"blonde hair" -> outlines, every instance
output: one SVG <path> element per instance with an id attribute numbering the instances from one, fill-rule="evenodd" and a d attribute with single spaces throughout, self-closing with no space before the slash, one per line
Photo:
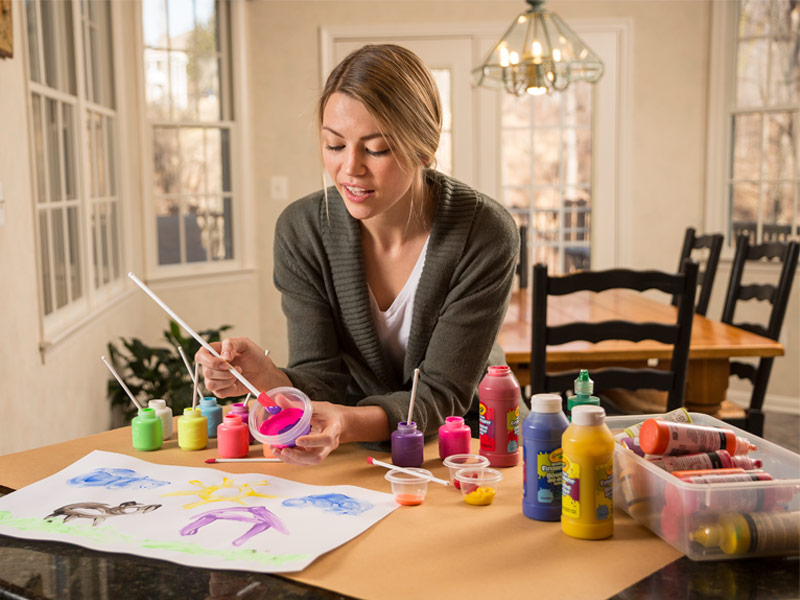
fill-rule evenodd
<path id="1" fill-rule="evenodd" d="M 423 167 L 435 167 L 435 156 L 440 140 L 442 124 L 441 103 L 436 83 L 430 71 L 418 56 L 406 48 L 391 44 L 370 44 L 362 47 L 352 52 L 340 62 L 329 75 L 317 106 L 318 125 L 321 132 L 325 106 L 333 93 L 342 93 L 360 101 L 375 120 L 391 151 L 402 167 L 412 172 Z"/>

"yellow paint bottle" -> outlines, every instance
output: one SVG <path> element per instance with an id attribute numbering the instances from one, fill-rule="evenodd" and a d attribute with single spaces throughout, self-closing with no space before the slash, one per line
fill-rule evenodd
<path id="1" fill-rule="evenodd" d="M 689 534 L 689 538 L 707 548 L 719 547 L 725 554 L 757 554 L 780 551 L 789 554 L 796 554 L 800 543 L 800 512 L 796 511 L 778 512 L 729 513 L 721 515 L 716 522 L 700 526 Z"/>
<path id="2" fill-rule="evenodd" d="M 613 465 L 614 437 L 605 422 L 605 412 L 602 407 L 591 405 L 577 405 L 572 412 L 572 422 L 562 436 L 563 461 L 561 526 L 563 532 L 573 537 L 585 539 L 604 539 L 613 534 Z"/>
<path id="3" fill-rule="evenodd" d="M 208 444 L 208 419 L 202 415 L 201 410 L 198 408 L 185 407 L 183 415 L 178 418 L 178 444 L 181 449 L 186 450 L 198 450 L 206 448 Z"/>

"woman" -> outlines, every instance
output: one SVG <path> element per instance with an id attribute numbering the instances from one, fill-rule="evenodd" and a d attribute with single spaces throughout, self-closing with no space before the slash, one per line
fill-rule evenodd
<path id="1" fill-rule="evenodd" d="M 287 368 L 280 369 L 248 338 L 227 339 L 217 346 L 225 362 L 201 349 L 198 354 L 208 389 L 220 397 L 243 395 L 247 390 L 225 369 L 232 364 L 261 391 L 288 384 L 304 391 L 313 401 L 312 431 L 296 441 L 296 448 L 274 449 L 275 456 L 293 464 L 318 464 L 343 441 L 384 442 L 407 416 L 414 368 L 421 370 L 412 418 L 426 435 L 435 434 L 447 415 L 464 415 L 477 404 L 476 390 L 488 364 L 503 364 L 503 352 L 494 342 L 508 303 L 519 246 L 517 229 L 504 207 L 469 187 L 431 169 L 441 133 L 441 108 L 436 84 L 422 61 L 407 49 L 392 45 L 369 45 L 351 53 L 331 72 L 318 104 L 323 163 L 334 185 L 288 205 L 277 222 L 274 249 L 274 279 L 288 323 L 290 359 Z"/>

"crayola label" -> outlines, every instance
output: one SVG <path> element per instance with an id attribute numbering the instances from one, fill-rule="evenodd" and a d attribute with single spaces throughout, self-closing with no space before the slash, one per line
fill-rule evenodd
<path id="1" fill-rule="evenodd" d="M 613 458 L 606 463 L 596 467 L 596 478 L 597 486 L 595 490 L 595 518 L 598 520 L 605 520 L 610 518 L 613 512 Z"/>
<path id="2" fill-rule="evenodd" d="M 481 450 L 490 451 L 494 451 L 496 446 L 495 441 L 495 426 L 494 409 L 486 406 L 482 401 L 479 405 L 479 423 L 480 445 Z"/>
<path id="3" fill-rule="evenodd" d="M 580 464 L 569 460 L 568 456 L 563 456 L 562 483 L 562 515 L 576 518 L 580 518 Z"/>
<path id="4" fill-rule="evenodd" d="M 563 466 L 562 459 L 563 455 L 561 447 L 549 451 L 545 451 L 537 453 L 537 500 L 539 503 L 550 504 L 561 500 L 562 472 Z"/>

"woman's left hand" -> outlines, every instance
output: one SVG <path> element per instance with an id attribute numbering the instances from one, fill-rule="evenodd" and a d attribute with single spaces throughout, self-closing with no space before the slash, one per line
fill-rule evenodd
<path id="1" fill-rule="evenodd" d="M 297 438 L 295 447 L 279 448 L 271 448 L 274 456 L 288 463 L 300 465 L 312 465 L 321 463 L 329 454 L 339 446 L 341 435 L 345 425 L 347 407 L 326 402 L 312 402 L 313 412 L 310 424 L 312 429 L 309 434 Z"/>

